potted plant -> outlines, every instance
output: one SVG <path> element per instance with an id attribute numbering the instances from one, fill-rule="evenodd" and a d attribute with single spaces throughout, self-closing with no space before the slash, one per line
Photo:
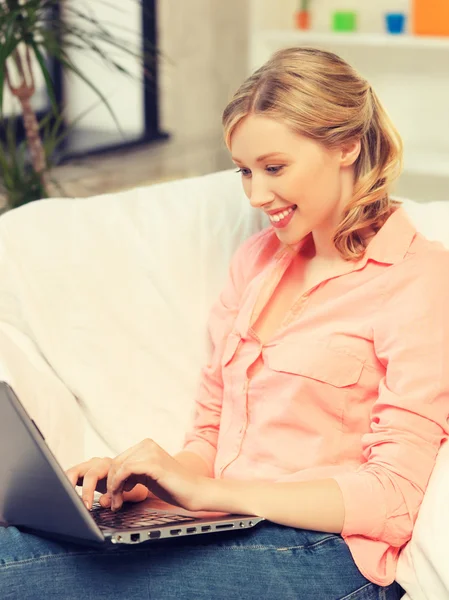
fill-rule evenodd
<path id="1" fill-rule="evenodd" d="M 17 116 L 9 118 L 7 122 L 0 121 L 0 130 L 4 139 L 0 139 L 0 195 L 1 201 L 0 214 L 9 209 L 15 208 L 26 203 L 45 197 L 46 191 L 42 184 L 41 175 L 35 172 L 29 162 L 26 145 L 23 141 L 19 141 L 16 134 L 17 126 Z"/>
<path id="2" fill-rule="evenodd" d="M 306 30 L 310 29 L 310 8 L 311 0 L 300 0 L 299 3 L 298 9 L 295 14 L 295 24 L 298 29 Z"/>
<path id="3" fill-rule="evenodd" d="M 27 144 L 17 149 L 17 160 L 6 156 L 12 149 L 13 132 L 9 131 L 6 144 L 3 134 L 3 144 L 0 149 L 1 163 L 0 176 L 9 198 L 13 198 L 11 204 L 17 205 L 18 197 L 34 199 L 36 195 L 43 197 L 49 195 L 49 161 L 56 148 L 54 141 L 58 138 L 58 132 L 52 131 L 52 142 L 46 151 L 43 141 L 43 126 L 39 123 L 31 101 L 36 91 L 35 83 L 36 69 L 41 70 L 52 109 L 52 119 L 61 126 L 64 107 L 56 102 L 53 83 L 48 67 L 48 58 L 58 61 L 65 73 L 69 73 L 84 81 L 107 107 L 120 131 L 120 126 L 106 97 L 98 86 L 85 75 L 72 59 L 71 50 L 83 51 L 99 59 L 111 68 L 125 74 L 130 72 L 120 63 L 120 55 L 131 55 L 141 63 L 144 74 L 151 77 L 151 67 L 156 51 L 148 46 L 133 48 L 129 41 L 110 31 L 107 25 L 96 19 L 86 2 L 84 7 L 76 2 L 64 0 L 0 0 L 0 120 L 6 121 L 2 114 L 4 91 L 6 86 L 19 103 Z M 18 186 L 21 191 L 15 194 L 14 185 Z M 30 187 L 30 194 L 26 194 L 27 181 Z M 13 71 L 16 75 L 13 83 Z"/>
<path id="4" fill-rule="evenodd" d="M 54 165 L 54 156 L 59 145 L 72 131 L 81 119 L 99 104 L 95 104 L 84 111 L 66 127 L 61 127 L 66 115 L 62 112 L 55 119 L 53 113 L 49 113 L 39 121 L 39 136 L 44 154 L 44 160 L 46 167 L 45 188 L 42 179 L 42 173 L 36 172 L 28 146 L 28 140 L 19 139 L 17 133 L 19 117 L 16 113 L 6 120 L 0 116 L 0 214 L 9 209 L 16 208 L 30 202 L 44 198 L 55 193 L 61 196 L 66 196 L 63 188 L 55 177 L 51 177 L 51 170 Z"/>

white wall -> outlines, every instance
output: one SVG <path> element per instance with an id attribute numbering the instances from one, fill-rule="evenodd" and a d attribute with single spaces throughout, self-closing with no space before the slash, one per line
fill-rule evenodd
<path id="1" fill-rule="evenodd" d="M 124 53 L 113 49 L 109 44 L 97 44 L 110 56 L 114 58 L 131 74 L 131 78 L 107 67 L 101 60 L 83 51 L 72 51 L 71 56 L 77 66 L 106 96 L 127 136 L 137 136 L 143 131 L 143 95 L 141 91 L 141 70 L 137 61 Z M 134 0 L 108 0 L 108 2 L 93 0 L 81 4 L 76 0 L 67 0 L 68 3 L 91 14 L 108 28 L 116 36 L 127 43 L 130 48 L 139 48 L 141 36 L 140 21 L 140 3 Z M 78 125 L 108 131 L 118 131 L 112 117 L 105 106 L 99 104 L 98 97 L 90 87 L 77 77 L 67 75 L 65 81 L 65 96 L 67 100 L 66 106 L 68 121 L 71 122 L 87 109 L 95 106 Z M 76 21 L 67 11 L 65 19 Z"/>
<path id="2" fill-rule="evenodd" d="M 159 38 L 163 56 L 160 65 L 161 111 L 162 126 L 176 137 L 190 139 L 215 136 L 218 144 L 221 139 L 221 115 L 225 105 L 247 74 L 249 11 L 248 0 L 159 0 Z"/>

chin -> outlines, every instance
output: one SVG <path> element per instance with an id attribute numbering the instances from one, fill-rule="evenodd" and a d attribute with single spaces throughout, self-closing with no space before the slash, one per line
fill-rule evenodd
<path id="1" fill-rule="evenodd" d="M 280 240 L 287 244 L 297 244 L 307 236 L 309 232 L 303 228 L 299 230 L 298 228 L 289 230 L 288 226 L 287 228 L 283 229 L 274 229 L 276 233 Z"/>

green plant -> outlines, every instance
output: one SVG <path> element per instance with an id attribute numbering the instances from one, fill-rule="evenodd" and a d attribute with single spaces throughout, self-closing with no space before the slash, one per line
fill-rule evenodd
<path id="1" fill-rule="evenodd" d="M 299 10 L 302 11 L 308 11 L 310 8 L 311 0 L 300 0 L 299 3 Z"/>
<path id="2" fill-rule="evenodd" d="M 53 165 L 53 158 L 58 147 L 65 137 L 69 135 L 79 121 L 99 104 L 96 103 L 80 114 L 70 125 L 63 128 L 64 112 L 60 113 L 56 119 L 52 119 L 53 115 L 49 113 L 39 123 L 39 133 L 45 155 L 47 188 L 43 188 L 41 175 L 35 171 L 32 164 L 26 141 L 19 141 L 17 135 L 17 128 L 18 116 L 14 115 L 6 120 L 0 118 L 0 174 L 0 195 L 8 199 L 7 207 L 12 209 L 47 196 L 50 186 L 65 196 L 64 190 L 57 180 L 50 175 Z M 0 207 L 0 214 L 4 211 Z"/>
<path id="3" fill-rule="evenodd" d="M 30 196 L 37 190 L 36 176 L 40 182 L 41 198 L 47 195 L 49 184 L 48 174 L 51 155 L 50 149 L 44 147 L 42 128 L 32 107 L 31 100 L 36 91 L 33 57 L 42 73 L 55 119 L 61 123 L 63 107 L 58 105 L 55 95 L 54 87 L 47 64 L 49 58 L 58 61 L 66 73 L 70 73 L 84 81 L 96 94 L 112 115 L 118 128 L 119 124 L 108 100 L 99 87 L 87 77 L 71 58 L 71 50 L 84 51 L 101 59 L 106 65 L 125 75 L 129 75 L 128 71 L 111 52 L 131 56 L 139 61 L 146 76 L 151 77 L 153 62 L 157 56 L 156 50 L 146 44 L 143 49 L 133 47 L 125 37 L 118 35 L 94 16 L 85 1 L 84 5 L 78 0 L 0 0 L 0 118 L 3 111 L 4 90 L 6 85 L 20 104 L 26 136 L 26 147 L 16 147 L 17 157 L 5 160 L 5 152 L 11 153 L 13 148 L 10 130 L 8 142 L 2 145 L 3 160 L 1 161 L 3 184 L 9 191 L 9 195 L 14 195 L 12 184 L 19 185 L 19 176 L 23 176 L 21 187 L 30 186 Z M 34 175 L 25 176 L 24 167 L 32 168 Z M 13 84 L 13 70 L 19 76 L 19 84 Z M 97 2 L 107 3 L 107 0 L 97 0 Z M 10 169 L 9 175 L 4 169 Z M 129 2 L 140 0 L 123 0 Z"/>
<path id="4" fill-rule="evenodd" d="M 7 123 L 2 122 L 0 128 L 4 136 L 5 141 L 0 140 L 0 170 L 1 174 L 0 183 L 0 195 L 4 196 L 7 200 L 7 208 L 13 208 L 22 205 L 37 199 L 45 197 L 47 190 L 43 187 L 41 177 L 29 164 L 27 148 L 25 142 L 17 143 L 16 126 L 17 117 L 11 117 Z"/>

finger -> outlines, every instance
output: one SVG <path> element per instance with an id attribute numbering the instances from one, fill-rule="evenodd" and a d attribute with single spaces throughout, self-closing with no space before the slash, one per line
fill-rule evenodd
<path id="1" fill-rule="evenodd" d="M 66 475 L 69 479 L 72 485 L 75 487 L 78 485 L 82 485 L 82 481 L 85 473 L 91 468 L 91 460 L 86 462 L 82 463 L 71 468 L 65 471 Z"/>
<path id="2" fill-rule="evenodd" d="M 113 494 L 109 494 L 111 498 L 111 510 L 119 510 L 122 506 L 126 498 L 126 495 L 131 493 L 130 491 L 137 485 L 138 481 L 133 475 L 130 475 L 129 478 L 124 480 L 120 486 Z"/>
<path id="3" fill-rule="evenodd" d="M 98 487 L 104 489 L 104 486 L 99 486 L 98 482 L 105 478 L 104 468 L 103 470 L 96 469 L 90 469 L 84 476 L 83 481 L 82 498 L 87 508 L 90 509 L 92 505 L 95 491 Z"/>
<path id="4" fill-rule="evenodd" d="M 78 483 L 78 474 L 77 467 L 73 467 L 73 468 L 68 469 L 65 473 L 69 480 L 72 486 L 75 487 Z"/>
<path id="5" fill-rule="evenodd" d="M 112 510 L 117 510 L 121 507 L 126 496 L 125 487 L 137 488 L 136 492 L 138 500 L 144 500 L 148 495 L 149 485 L 152 481 L 156 481 L 160 476 L 160 468 L 156 465 L 151 465 L 146 458 L 144 460 L 128 461 L 122 465 L 111 480 L 108 489 L 108 493 L 111 497 L 111 506 Z M 128 492 L 131 494 L 135 492 Z"/>
<path id="6" fill-rule="evenodd" d="M 145 466 L 136 467 L 139 463 L 128 461 L 121 466 L 108 480 L 108 485 L 107 492 L 112 496 L 125 492 L 125 485 L 127 490 L 132 489 L 139 483 L 144 483 L 146 477 L 145 472 Z M 134 469 L 139 469 L 137 474 Z M 143 477 L 139 477 L 139 475 L 143 475 Z"/>
<path id="7" fill-rule="evenodd" d="M 124 483 L 122 493 L 129 492 L 135 488 L 137 484 L 132 479 L 127 479 Z"/>
<path id="8" fill-rule="evenodd" d="M 120 468 L 123 463 L 133 456 L 135 457 L 144 456 L 149 457 L 153 453 L 157 451 L 162 452 L 166 454 L 164 450 L 155 442 L 149 438 L 142 441 L 123 452 L 115 457 L 112 462 L 111 468 L 114 473 Z"/>
<path id="9" fill-rule="evenodd" d="M 107 494 L 102 494 L 99 499 L 99 501 L 100 505 L 104 508 L 110 508 L 111 506 L 111 500 L 110 495 L 106 493 Z"/>
<path id="10" fill-rule="evenodd" d="M 123 494 L 123 500 L 126 502 L 131 502 L 136 503 L 141 502 L 145 500 L 149 497 L 150 492 L 144 485 L 140 484 L 133 485 L 132 490 L 128 492 L 124 491 Z M 100 496 L 98 501 L 103 508 L 111 508 L 111 498 L 109 494 L 105 493 Z"/>
<path id="11" fill-rule="evenodd" d="M 150 492 L 144 485 L 140 484 L 136 484 L 130 492 L 123 491 L 123 498 L 125 502 L 140 502 L 146 500 L 149 496 Z"/>
<path id="12" fill-rule="evenodd" d="M 108 478 L 108 488 L 107 492 L 111 497 L 111 506 L 112 510 L 117 510 L 123 505 L 123 493 L 125 484 L 133 487 L 140 483 L 147 487 L 148 480 L 153 478 L 156 468 L 154 467 L 151 468 L 147 461 L 134 461 L 132 462 L 128 460 L 117 470 L 113 477 Z"/>
<path id="13" fill-rule="evenodd" d="M 107 487 L 108 487 L 110 481 L 115 475 L 117 471 L 125 461 L 129 459 L 132 455 L 140 453 L 145 446 L 149 440 L 145 440 L 133 446 L 115 457 L 112 462 L 110 466 L 108 474 Z"/>

